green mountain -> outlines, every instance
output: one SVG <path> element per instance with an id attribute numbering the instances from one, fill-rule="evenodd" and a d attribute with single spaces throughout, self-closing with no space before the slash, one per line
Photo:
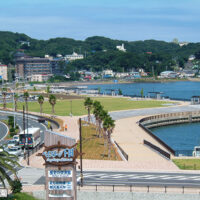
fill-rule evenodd
<path id="1" fill-rule="evenodd" d="M 86 59 L 75 61 L 69 64 L 67 70 L 90 69 L 97 71 L 107 68 L 110 68 L 116 71 L 128 71 L 134 68 L 142 67 L 147 71 L 151 71 L 153 66 L 156 74 L 165 69 L 173 69 L 174 65 L 178 64 L 181 65 L 188 59 L 189 55 L 194 54 L 199 55 L 200 49 L 200 43 L 191 43 L 186 46 L 181 47 L 177 44 L 170 42 L 152 40 L 138 41 L 131 41 L 113 40 L 108 38 L 96 36 L 90 37 L 83 41 L 66 38 L 57 38 L 46 40 L 39 40 L 31 38 L 24 34 L 0 31 L 0 62 L 7 64 L 10 63 L 14 63 L 14 54 L 17 49 L 24 49 L 25 53 L 32 56 L 38 56 L 42 57 L 46 54 L 54 56 L 58 54 L 67 55 L 65 54 L 70 54 L 74 51 L 78 53 L 86 54 Z M 127 52 L 122 52 L 116 49 L 116 45 L 120 45 L 124 43 Z"/>

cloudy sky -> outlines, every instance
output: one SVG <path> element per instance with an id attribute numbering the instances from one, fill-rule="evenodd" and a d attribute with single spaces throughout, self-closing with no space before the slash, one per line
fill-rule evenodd
<path id="1" fill-rule="evenodd" d="M 179 41 L 200 42 L 200 11 L 200 0 L 1 0 L 0 5 L 0 30 L 24 33 L 32 37 L 39 39 L 47 39 L 55 37 L 68 37 L 83 40 L 88 37 L 95 35 L 109 37 L 115 39 L 120 39 L 132 41 L 139 40 L 152 39 L 170 41 L 177 37 Z"/>

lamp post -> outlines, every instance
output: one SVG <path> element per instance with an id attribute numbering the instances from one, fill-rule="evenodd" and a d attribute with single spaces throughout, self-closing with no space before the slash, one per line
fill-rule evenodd
<path id="1" fill-rule="evenodd" d="M 70 102 L 70 115 L 72 118 L 72 99 Z"/>

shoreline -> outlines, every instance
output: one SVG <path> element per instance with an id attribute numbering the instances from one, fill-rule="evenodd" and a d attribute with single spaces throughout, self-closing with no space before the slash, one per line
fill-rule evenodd
<path id="1" fill-rule="evenodd" d="M 66 86 L 71 87 L 69 86 L 86 85 L 98 85 L 115 84 L 125 84 L 142 83 L 162 83 L 179 82 L 200 82 L 200 79 L 196 78 L 192 79 L 193 78 L 189 78 L 187 79 L 160 79 L 156 80 L 148 79 L 141 79 L 129 80 L 118 80 L 118 82 L 116 83 L 113 82 L 114 80 L 115 79 L 111 80 L 105 81 L 107 80 L 97 81 L 79 81 L 69 82 L 51 83 L 52 84 L 57 84 L 61 86 Z"/>

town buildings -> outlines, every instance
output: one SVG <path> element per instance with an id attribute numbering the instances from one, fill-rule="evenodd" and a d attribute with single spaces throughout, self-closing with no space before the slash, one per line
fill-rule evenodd
<path id="1" fill-rule="evenodd" d="M 1 64 L 0 62 L 0 73 L 1 79 L 2 79 L 6 81 L 8 80 L 8 69 L 7 65 Z"/>

